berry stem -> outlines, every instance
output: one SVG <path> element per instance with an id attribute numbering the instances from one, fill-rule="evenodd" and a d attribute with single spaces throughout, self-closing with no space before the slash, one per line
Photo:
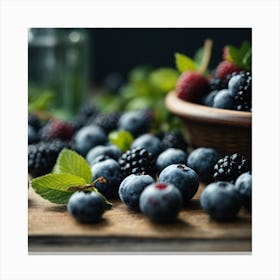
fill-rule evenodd
<path id="1" fill-rule="evenodd" d="M 94 189 L 97 182 L 99 182 L 103 184 L 104 183 L 106 183 L 106 179 L 104 177 L 100 177 L 98 178 L 91 183 L 90 184 L 86 184 L 81 186 L 72 186 L 67 189 L 69 191 L 82 191 L 93 187 Z"/>
<path id="2" fill-rule="evenodd" d="M 210 61 L 212 49 L 213 41 L 210 39 L 206 39 L 204 43 L 204 50 L 202 60 L 200 66 L 197 71 L 198 73 L 203 74 L 207 69 Z"/>

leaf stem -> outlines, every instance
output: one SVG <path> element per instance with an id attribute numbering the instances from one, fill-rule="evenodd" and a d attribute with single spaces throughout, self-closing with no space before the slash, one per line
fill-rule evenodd
<path id="1" fill-rule="evenodd" d="M 72 186 L 67 189 L 69 191 L 81 191 L 85 190 L 89 188 L 95 187 L 96 183 L 98 182 L 102 183 L 102 184 L 107 182 L 105 178 L 103 177 L 99 177 L 91 183 L 90 184 L 86 184 L 81 186 Z"/>
<path id="2" fill-rule="evenodd" d="M 201 74 L 203 74 L 207 69 L 210 61 L 212 49 L 213 41 L 210 39 L 206 39 L 204 43 L 204 50 L 202 59 L 201 64 L 198 69 L 197 72 Z"/>

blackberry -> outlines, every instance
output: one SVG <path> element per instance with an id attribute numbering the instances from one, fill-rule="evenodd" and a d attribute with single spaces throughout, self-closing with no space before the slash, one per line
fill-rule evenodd
<path id="1" fill-rule="evenodd" d="M 252 101 L 251 102 L 252 96 L 252 77 L 251 72 L 245 72 L 243 71 L 238 74 L 233 76 L 229 81 L 228 85 L 229 91 L 231 95 L 234 99 L 236 104 L 235 109 L 241 111 L 251 111 Z"/>
<path id="2" fill-rule="evenodd" d="M 94 124 L 98 126 L 103 129 L 103 131 L 107 134 L 112 131 L 116 129 L 117 129 L 119 118 L 121 117 L 122 113 L 120 112 L 111 112 L 109 113 L 102 113 L 96 116 L 93 121 L 92 124 Z"/>
<path id="3" fill-rule="evenodd" d="M 250 164 L 248 160 L 242 155 L 237 153 L 233 153 L 235 154 L 227 155 L 219 160 L 218 161 L 214 167 L 214 172 L 213 179 L 216 181 L 225 181 L 229 182 L 234 183 L 235 181 L 241 174 L 246 172 L 250 170 Z"/>
<path id="4" fill-rule="evenodd" d="M 33 177 L 37 177 L 45 174 L 50 173 L 54 165 L 61 150 L 66 147 L 66 145 L 63 141 L 55 140 L 57 141 L 47 142 L 40 142 L 36 144 L 29 145 L 28 148 L 28 173 Z"/>
<path id="5" fill-rule="evenodd" d="M 155 172 L 155 164 L 154 159 L 152 156 L 146 149 L 142 148 L 135 148 L 127 151 L 120 157 L 119 162 L 121 169 L 122 177 L 124 178 L 131 174 L 147 174 L 153 176 Z"/>
<path id="6" fill-rule="evenodd" d="M 184 138 L 183 134 L 179 131 L 174 131 L 176 130 L 168 132 L 167 132 L 162 139 L 162 146 L 163 150 L 165 150 L 169 148 L 173 148 L 180 149 L 184 151 L 186 151 L 188 147 L 188 145 Z"/>
<path id="7" fill-rule="evenodd" d="M 220 79 L 216 77 L 215 77 L 211 79 L 209 83 L 210 85 L 210 91 L 219 90 L 227 88 L 228 82 L 228 80 L 226 79 Z"/>

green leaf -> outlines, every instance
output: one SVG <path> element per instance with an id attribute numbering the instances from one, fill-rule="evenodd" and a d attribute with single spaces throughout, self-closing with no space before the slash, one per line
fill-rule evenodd
<path id="1" fill-rule="evenodd" d="M 92 179 L 92 173 L 89 165 L 85 159 L 74 151 L 67 149 L 63 149 L 60 153 L 57 160 L 56 164 L 53 170 L 54 170 L 55 173 L 66 173 L 74 175 L 80 177 L 84 179 L 86 183 L 91 183 Z"/>
<path id="2" fill-rule="evenodd" d="M 179 76 L 177 71 L 171 68 L 159 68 L 151 73 L 149 79 L 153 87 L 157 88 L 158 89 L 164 93 L 166 93 L 174 88 L 176 84 L 178 77 Z"/>
<path id="3" fill-rule="evenodd" d="M 244 56 L 242 60 L 242 62 L 244 66 L 245 69 L 247 70 L 251 70 L 252 58 L 252 52 L 250 48 Z"/>
<path id="4" fill-rule="evenodd" d="M 231 60 L 233 64 L 241 68 L 241 69 L 250 70 L 251 70 L 251 63 L 252 53 L 251 44 L 248 42 L 243 42 L 240 48 L 239 49 L 233 46 L 228 46 L 229 56 L 230 62 Z"/>
<path id="5" fill-rule="evenodd" d="M 234 65 L 235 65 L 242 68 L 243 64 L 242 66 L 242 60 L 241 56 L 240 51 L 239 49 L 233 46 L 228 46 L 228 51 L 230 59 Z"/>
<path id="6" fill-rule="evenodd" d="M 123 152 L 124 152 L 129 149 L 134 139 L 132 135 L 128 131 L 122 130 L 118 131 L 115 131 L 110 133 L 108 137 L 110 142 L 115 145 Z"/>
<path id="7" fill-rule="evenodd" d="M 141 84 L 146 82 L 147 80 L 147 78 L 151 71 L 151 66 L 147 65 L 142 65 L 144 66 L 139 66 L 135 68 L 132 69 L 129 74 L 129 81 L 135 84 Z"/>
<path id="8" fill-rule="evenodd" d="M 57 204 L 67 204 L 70 197 L 74 191 L 68 191 L 69 187 L 82 186 L 86 184 L 86 181 L 82 178 L 70 174 L 66 174 L 60 173 L 62 174 L 49 174 L 36 178 L 31 181 L 31 185 L 35 192 L 45 199 Z"/>
<path id="9" fill-rule="evenodd" d="M 251 44 L 249 42 L 245 41 L 246 42 L 243 42 L 240 48 L 240 53 L 241 57 L 244 57 L 249 50 L 251 50 Z"/>
<path id="10" fill-rule="evenodd" d="M 197 68 L 197 66 L 193 60 L 187 56 L 183 54 L 177 53 L 176 52 L 175 57 L 176 66 L 179 72 L 182 73 L 189 70 L 191 71 L 195 71 Z"/>

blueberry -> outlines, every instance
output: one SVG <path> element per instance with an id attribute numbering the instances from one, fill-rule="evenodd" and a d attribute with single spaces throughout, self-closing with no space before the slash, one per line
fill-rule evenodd
<path id="1" fill-rule="evenodd" d="M 232 98 L 227 89 L 223 89 L 218 92 L 214 98 L 213 103 L 213 107 L 217 108 L 226 109 L 233 109 L 235 105 L 234 99 Z"/>
<path id="2" fill-rule="evenodd" d="M 82 223 L 93 223 L 99 221 L 106 208 L 106 204 L 104 199 L 103 196 L 96 192 L 82 191 L 80 192 L 75 192 L 70 198 L 67 205 L 67 209 L 75 219 Z"/>
<path id="3" fill-rule="evenodd" d="M 86 126 L 80 129 L 75 135 L 73 141 L 73 145 L 75 150 L 79 153 L 84 156 L 86 156 L 86 155 L 90 149 L 98 145 L 102 145 L 106 143 L 107 139 L 106 135 L 101 128 L 97 127 L 99 126 L 89 125 L 91 126 Z"/>
<path id="4" fill-rule="evenodd" d="M 159 182 L 170 184 L 174 185 L 181 192 L 184 204 L 186 204 L 196 193 L 198 189 L 199 185 L 199 181 L 198 176 L 195 171 L 183 164 L 174 164 L 170 165 L 164 169 L 162 171 L 159 175 Z"/>
<path id="5" fill-rule="evenodd" d="M 194 150 L 190 153 L 187 161 L 187 165 L 191 168 L 198 174 L 200 181 L 207 183 L 211 182 L 213 180 L 214 168 L 215 165 L 220 158 L 221 157 L 219 153 L 214 149 L 210 148 L 201 147 Z"/>
<path id="6" fill-rule="evenodd" d="M 118 122 L 118 128 L 129 132 L 135 137 L 148 132 L 151 126 L 149 119 L 146 112 L 141 110 L 142 111 L 133 111 L 124 113 L 120 118 Z"/>
<path id="7" fill-rule="evenodd" d="M 209 93 L 203 96 L 201 100 L 201 104 L 203 105 L 212 107 L 213 106 L 213 102 L 215 97 L 219 91 L 218 90 L 214 90 Z"/>
<path id="8" fill-rule="evenodd" d="M 131 174 L 122 181 L 119 188 L 119 196 L 122 202 L 128 206 L 130 208 L 137 211 L 139 210 L 139 202 L 140 196 L 143 190 L 149 185 L 154 183 L 155 182 L 153 178 L 149 175 L 133 174 Z"/>
<path id="9" fill-rule="evenodd" d="M 251 212 L 252 208 L 252 174 L 250 171 L 240 175 L 237 179 L 235 183 L 235 187 L 244 206 L 247 210 L 249 212 Z"/>
<path id="10" fill-rule="evenodd" d="M 117 160 L 121 156 L 121 152 L 117 146 L 113 145 L 109 145 L 107 146 L 103 145 L 99 145 L 89 150 L 89 151 L 86 156 L 86 159 L 90 165 L 94 165 L 93 164 L 97 157 L 102 156 L 107 156 L 110 158 Z"/>
<path id="11" fill-rule="evenodd" d="M 159 183 L 155 183 L 146 187 L 140 196 L 140 210 L 148 217 L 153 221 L 160 223 L 164 223 L 171 222 L 175 220 L 182 206 L 182 197 L 178 189 L 174 186 L 170 184 Z"/>
<path id="12" fill-rule="evenodd" d="M 95 164 L 99 162 L 104 161 L 108 159 L 110 159 L 110 157 L 106 155 L 99 155 L 101 156 L 97 156 L 94 160 L 92 160 L 90 165 L 93 166 Z"/>
<path id="13" fill-rule="evenodd" d="M 230 221 L 234 219 L 237 215 L 241 207 L 241 202 L 237 192 L 234 185 L 228 182 L 219 181 L 210 184 L 206 186 L 201 195 L 200 200 L 201 207 L 209 214 L 212 219 L 219 221 Z"/>
<path id="14" fill-rule="evenodd" d="M 156 161 L 156 165 L 158 172 L 161 172 L 163 169 L 172 164 L 187 164 L 187 158 L 188 158 L 187 154 L 183 151 L 179 149 L 169 148 L 164 151 L 157 157 Z"/>
<path id="15" fill-rule="evenodd" d="M 28 125 L 28 145 L 31 144 L 33 144 L 39 142 L 40 138 L 38 134 L 34 128 L 30 125 Z"/>
<path id="16" fill-rule="evenodd" d="M 110 198 L 115 197 L 117 197 L 120 181 L 121 183 L 120 170 L 120 166 L 115 160 L 111 159 L 107 159 L 105 160 L 97 163 L 90 167 L 93 175 L 92 181 L 94 181 L 98 178 L 100 177 L 104 177 L 106 179 L 106 183 L 102 182 L 98 182 L 94 185 L 98 190 L 100 192 L 106 197 Z"/>
<path id="17" fill-rule="evenodd" d="M 151 134 L 144 134 L 135 139 L 131 146 L 132 150 L 134 148 L 143 148 L 145 149 L 152 154 L 153 157 L 156 157 L 161 151 L 161 141 L 155 136 Z"/>

